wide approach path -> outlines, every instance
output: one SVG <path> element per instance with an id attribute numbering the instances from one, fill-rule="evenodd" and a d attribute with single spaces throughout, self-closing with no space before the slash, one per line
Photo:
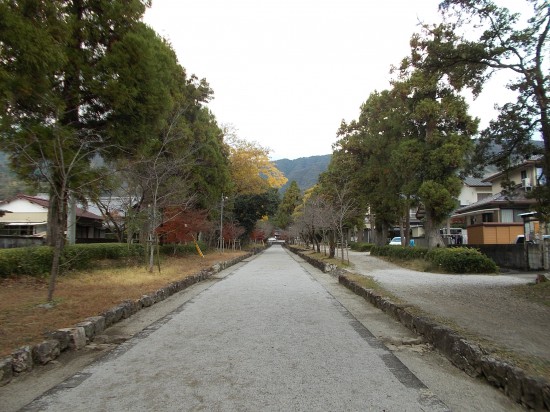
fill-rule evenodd
<path id="1" fill-rule="evenodd" d="M 152 325 L 101 360 L 92 364 L 64 383 L 27 406 L 24 410 L 57 411 L 110 411 L 145 410 L 180 411 L 184 410 L 237 411 L 296 410 L 337 411 L 442 411 L 448 408 L 432 392 L 359 322 L 281 246 L 273 246 L 190 300 L 168 316 Z"/>

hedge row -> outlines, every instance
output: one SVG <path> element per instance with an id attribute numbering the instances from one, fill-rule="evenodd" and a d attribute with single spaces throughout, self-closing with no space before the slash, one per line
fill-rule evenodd
<path id="1" fill-rule="evenodd" d="M 383 246 L 373 246 L 371 249 L 371 255 L 407 260 L 418 259 L 424 259 L 428 250 L 427 248 L 417 247 L 408 247 L 389 245 Z"/>
<path id="2" fill-rule="evenodd" d="M 350 245 L 350 249 L 355 251 L 362 252 L 370 251 L 371 249 L 374 245 L 373 243 L 361 242 L 351 242 Z"/>
<path id="3" fill-rule="evenodd" d="M 61 262 L 64 271 L 90 268 L 95 261 L 107 259 L 117 260 L 138 258 L 144 255 L 144 246 L 139 244 L 103 243 L 105 244 L 85 244 L 69 245 L 65 247 Z M 0 249 L 0 278 L 19 275 L 44 276 L 50 272 L 53 255 L 53 248 L 46 246 L 5 249 Z M 162 254 L 179 256 L 196 253 L 195 244 L 186 245 L 163 245 L 160 250 Z M 200 244 L 201 250 L 205 251 L 206 245 Z"/>
<path id="4" fill-rule="evenodd" d="M 9 249 L 0 249 L 0 278 L 10 277 L 8 276 L 27 274 L 33 276 L 40 276 L 48 272 L 51 264 L 53 253 L 52 248 L 44 246 L 38 246 L 36 247 L 29 247 Z"/>
<path id="5" fill-rule="evenodd" d="M 494 273 L 498 272 L 498 267 L 494 261 L 476 249 L 466 247 L 436 248 L 428 251 L 427 248 L 394 246 L 384 245 L 386 246 L 374 246 L 371 250 L 372 255 L 408 260 L 417 259 L 424 259 L 428 261 L 438 268 L 447 272 L 456 273 Z"/>

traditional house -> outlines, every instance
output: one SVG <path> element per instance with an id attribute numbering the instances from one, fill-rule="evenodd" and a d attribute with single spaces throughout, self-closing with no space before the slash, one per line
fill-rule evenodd
<path id="1" fill-rule="evenodd" d="M 0 203 L 0 210 L 5 212 L 0 218 L 0 235 L 4 241 L 2 243 L 3 247 L 10 247 L 22 245 L 42 243 L 46 237 L 47 229 L 47 221 L 49 202 L 48 198 L 20 194 L 14 198 Z M 103 218 L 81 208 L 76 207 L 76 242 L 83 243 L 89 241 L 96 241 L 105 237 L 105 233 L 103 227 Z M 18 238 L 21 239 L 35 239 L 35 242 L 18 242 L 14 240 Z"/>
<path id="2" fill-rule="evenodd" d="M 493 195 L 491 182 L 485 180 L 481 178 L 470 177 L 466 177 L 463 181 L 463 186 L 460 194 L 458 198 L 460 205 L 460 207 L 467 206 L 487 198 Z"/>
<path id="3" fill-rule="evenodd" d="M 545 183 L 545 178 L 542 172 L 541 157 L 536 157 L 520 164 L 507 172 L 499 172 L 482 179 L 481 182 L 490 184 L 491 189 L 490 193 L 485 189 L 478 192 L 479 201 L 462 206 L 453 213 L 452 220 L 462 219 L 465 224 L 468 235 L 468 244 L 507 244 L 514 243 L 518 235 L 524 234 L 524 225 L 521 215 L 531 210 L 537 201 L 527 196 L 534 186 Z M 504 191 L 503 184 L 507 181 L 511 182 L 513 189 Z"/>

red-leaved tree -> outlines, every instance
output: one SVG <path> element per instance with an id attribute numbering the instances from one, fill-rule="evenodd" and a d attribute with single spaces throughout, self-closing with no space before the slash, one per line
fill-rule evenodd
<path id="1" fill-rule="evenodd" d="M 223 227 L 223 234 L 224 244 L 228 245 L 234 249 L 239 238 L 245 233 L 245 229 L 241 226 L 234 223 L 225 223 Z"/>
<path id="2" fill-rule="evenodd" d="M 175 206 L 167 208 L 163 211 L 163 222 L 157 230 L 158 234 L 164 243 L 183 243 L 190 242 L 197 238 L 199 233 L 203 233 L 208 232 L 211 228 L 211 222 L 208 221 L 208 212 L 205 210 L 190 209 Z"/>

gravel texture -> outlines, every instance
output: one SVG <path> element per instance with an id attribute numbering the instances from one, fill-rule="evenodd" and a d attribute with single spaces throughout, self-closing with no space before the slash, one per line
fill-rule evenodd
<path id="1" fill-rule="evenodd" d="M 91 365 L 23 409 L 27 411 L 200 411 L 449 411 L 448 407 L 307 271 L 279 245 L 268 249 L 163 318 L 148 327 L 104 358 Z"/>
<path id="2" fill-rule="evenodd" d="M 413 305 L 434 317 L 447 320 L 464 330 L 495 343 L 500 347 L 525 356 L 534 356 L 550 361 L 550 307 L 528 301 L 513 294 L 513 286 L 522 284 L 533 283 L 538 272 L 523 274 L 519 273 L 495 275 L 457 275 L 426 273 L 402 268 L 363 252 L 349 251 L 349 258 L 355 273 L 372 277 L 385 289 L 409 304 Z"/>

